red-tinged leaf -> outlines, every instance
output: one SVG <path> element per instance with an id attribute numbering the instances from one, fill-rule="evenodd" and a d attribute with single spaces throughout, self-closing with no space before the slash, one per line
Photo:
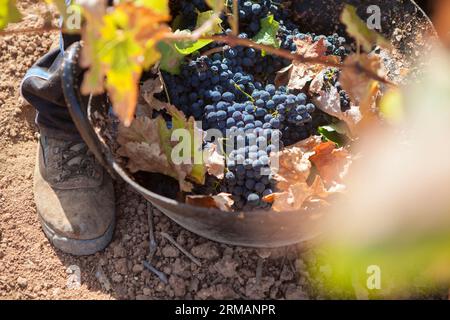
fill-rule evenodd
<path id="1" fill-rule="evenodd" d="M 343 179 L 347 173 L 348 167 L 351 163 L 351 159 L 350 155 L 346 149 L 342 148 L 337 148 L 335 143 L 331 142 L 324 142 L 313 148 L 314 154 L 310 156 L 310 159 L 317 169 L 321 178 L 322 178 L 326 184 L 341 183 Z"/>
<path id="2" fill-rule="evenodd" d="M 200 207 L 209 208 L 215 208 L 224 211 L 228 212 L 232 211 L 232 206 L 234 205 L 234 201 L 232 199 L 232 195 L 225 193 L 221 193 L 215 196 L 186 196 L 186 203 L 196 206 Z"/>

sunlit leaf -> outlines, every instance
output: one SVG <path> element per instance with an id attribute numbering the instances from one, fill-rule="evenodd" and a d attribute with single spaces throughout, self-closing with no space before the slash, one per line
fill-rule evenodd
<path id="1" fill-rule="evenodd" d="M 141 5 L 153 10 L 162 15 L 164 15 L 168 17 L 170 14 L 169 4 L 169 0 L 135 0 L 136 5 Z"/>
<path id="2" fill-rule="evenodd" d="M 277 36 L 280 24 L 275 19 L 273 15 L 269 15 L 268 17 L 261 19 L 261 29 L 258 33 L 253 39 L 256 43 L 274 47 L 279 49 L 281 43 Z"/>
<path id="3" fill-rule="evenodd" d="M 219 33 L 223 30 L 221 26 L 222 21 L 212 10 L 204 12 L 198 14 L 195 33 L 201 30 L 202 34 L 200 35 L 211 35 Z M 178 41 L 175 43 L 175 47 L 180 54 L 185 55 L 189 55 L 201 49 L 211 43 L 212 43 L 212 40 L 202 39 L 194 41 Z M 184 30 L 182 31 L 177 31 L 177 33 L 182 34 L 189 35 L 193 34 L 188 30 Z"/>
<path id="4" fill-rule="evenodd" d="M 401 123 L 405 118 L 405 113 L 403 97 L 402 93 L 400 89 L 392 89 L 385 93 L 381 99 L 380 104 L 380 112 L 385 119 L 392 123 Z"/>
<path id="5" fill-rule="evenodd" d="M 333 125 L 329 125 L 327 126 L 323 126 L 318 128 L 318 132 L 325 140 L 333 142 L 338 146 L 340 147 L 344 145 L 348 139 L 347 137 L 334 126 Z"/>
<path id="6" fill-rule="evenodd" d="M 114 110 L 117 115 L 126 125 L 130 124 L 133 118 L 136 106 L 138 93 L 138 83 L 143 70 L 149 68 L 159 60 L 161 56 L 155 45 L 171 30 L 164 23 L 168 17 L 144 6 L 138 6 L 132 3 L 122 3 L 104 15 L 100 21 L 90 8 L 84 7 L 87 12 L 87 23 L 83 33 L 83 38 L 86 43 L 86 53 L 82 62 L 84 66 L 90 68 L 83 83 L 82 89 L 83 93 L 101 92 L 104 77 L 106 76 L 106 88 L 113 103 Z"/>
<path id="7" fill-rule="evenodd" d="M 227 0 L 206 0 L 206 2 L 210 8 L 211 8 L 216 12 L 220 12 L 224 9 L 226 1 Z"/>

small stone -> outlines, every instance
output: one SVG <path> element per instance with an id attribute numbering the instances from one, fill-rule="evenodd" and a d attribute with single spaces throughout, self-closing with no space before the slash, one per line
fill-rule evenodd
<path id="1" fill-rule="evenodd" d="M 126 257 L 126 253 L 127 253 L 124 247 L 119 244 L 115 246 L 114 246 L 113 250 L 113 254 L 115 258 L 121 258 Z"/>
<path id="2" fill-rule="evenodd" d="M 27 279 L 22 277 L 18 277 L 17 279 L 17 283 L 22 289 L 26 288 L 28 284 L 28 280 Z"/>
<path id="3" fill-rule="evenodd" d="M 123 279 L 122 275 L 118 274 L 119 273 L 114 273 L 111 278 L 113 282 L 117 283 L 121 283 L 123 280 Z"/>
<path id="4" fill-rule="evenodd" d="M 302 288 L 294 284 L 289 284 L 285 292 L 285 298 L 288 300 L 308 300 L 308 296 L 307 295 L 302 289 Z"/>
<path id="5" fill-rule="evenodd" d="M 162 255 L 167 258 L 174 258 L 178 257 L 179 253 L 179 251 L 177 249 L 170 245 L 166 245 L 162 250 Z"/>
<path id="6" fill-rule="evenodd" d="M 185 281 L 181 278 L 177 276 L 171 276 L 169 279 L 169 283 L 171 287 L 173 290 L 175 296 L 178 297 L 184 297 L 186 293 L 186 286 Z"/>
<path id="7" fill-rule="evenodd" d="M 144 268 L 142 264 L 135 264 L 132 269 L 133 273 L 138 273 L 142 272 Z"/>
<path id="8" fill-rule="evenodd" d="M 228 256 L 225 256 L 214 265 L 215 270 L 224 277 L 227 278 L 232 278 L 236 276 L 236 269 L 238 265 L 238 264 L 232 257 L 227 255 Z"/>
<path id="9" fill-rule="evenodd" d="M 257 300 L 266 298 L 266 293 L 268 293 L 275 282 L 274 278 L 272 277 L 262 277 L 258 285 L 255 277 L 248 279 L 246 286 L 245 291 L 246 296 L 251 299 L 257 299 Z"/>
<path id="10" fill-rule="evenodd" d="M 118 259 L 114 264 L 115 269 L 118 273 L 123 275 L 127 274 L 128 270 L 127 264 L 127 260 L 124 258 L 120 258 L 122 259 Z"/>
<path id="11" fill-rule="evenodd" d="M 143 290 L 143 294 L 146 296 L 151 296 L 152 292 L 151 289 L 147 288 L 144 288 Z"/>
<path id="12" fill-rule="evenodd" d="M 214 245 L 210 242 L 206 242 L 206 243 L 193 247 L 191 251 L 194 256 L 198 258 L 209 260 L 213 260 L 219 257 L 219 254 L 217 249 L 215 245 Z"/>
<path id="13" fill-rule="evenodd" d="M 109 280 L 102 268 L 101 266 L 98 266 L 95 276 L 101 285 L 106 291 L 110 291 L 111 289 L 111 285 Z"/>
<path id="14" fill-rule="evenodd" d="M 293 280 L 294 276 L 294 274 L 287 265 L 284 265 L 282 271 L 280 275 L 280 280 L 283 281 L 289 281 Z"/>

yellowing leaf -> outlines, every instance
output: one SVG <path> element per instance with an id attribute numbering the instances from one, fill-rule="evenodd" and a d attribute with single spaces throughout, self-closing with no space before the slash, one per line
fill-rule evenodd
<path id="1" fill-rule="evenodd" d="M 392 89 L 385 93 L 381 99 L 380 104 L 380 111 L 383 117 L 392 123 L 396 124 L 400 123 L 405 119 L 404 98 L 402 93 L 400 89 Z"/>
<path id="2" fill-rule="evenodd" d="M 226 1 L 227 0 L 205 0 L 209 7 L 211 7 L 216 13 L 220 12 L 224 9 Z"/>
<path id="3" fill-rule="evenodd" d="M 143 70 L 150 67 L 160 59 L 160 54 L 155 45 L 171 30 L 164 23 L 169 17 L 149 8 L 132 3 L 123 3 L 118 5 L 111 11 L 99 18 L 98 10 L 87 6 L 82 7 L 87 13 L 87 22 L 83 32 L 83 38 L 86 44 L 83 56 L 82 65 L 89 68 L 81 89 L 84 94 L 101 92 L 103 88 L 103 80 L 106 75 L 106 88 L 112 101 L 115 113 L 126 125 L 130 125 L 133 118 L 137 102 L 138 90 L 138 83 Z"/>
<path id="4" fill-rule="evenodd" d="M 167 149 L 171 150 L 171 146 L 170 135 L 168 136 L 161 134 L 166 128 L 166 122 L 160 117 L 153 119 L 146 117 L 139 117 L 133 121 L 131 125 L 127 127 L 122 124 L 119 127 L 118 139 L 117 140 L 120 146 L 118 154 L 124 157 L 128 158 L 127 168 L 132 172 L 144 171 L 148 172 L 159 173 L 172 177 L 178 180 L 181 191 L 191 191 L 192 185 L 186 180 L 192 170 L 192 165 L 188 164 L 183 164 L 175 165 L 171 160 Z"/>
<path id="5" fill-rule="evenodd" d="M 343 68 L 339 79 L 343 89 L 348 93 L 351 98 L 353 105 L 358 106 L 361 114 L 361 120 L 357 124 L 357 130 L 360 131 L 378 123 L 379 118 L 378 111 L 376 107 L 376 101 L 380 94 L 380 87 L 378 81 L 371 79 L 366 73 L 361 71 L 362 67 L 383 78 L 384 74 L 382 64 L 379 57 L 375 55 L 355 55 L 348 56 L 344 63 L 351 67 Z M 351 130 L 355 132 L 356 127 Z"/>
<path id="6" fill-rule="evenodd" d="M 220 33 L 222 29 L 221 25 L 222 21 L 214 11 L 207 11 L 198 14 L 196 26 L 196 30 L 192 32 L 189 30 L 176 31 L 175 34 L 184 34 L 198 40 L 192 40 L 178 41 L 174 43 L 176 50 L 182 55 L 189 55 L 199 50 L 204 47 L 213 42 L 212 40 L 204 39 L 198 39 L 199 37 L 204 36 Z"/>
<path id="7" fill-rule="evenodd" d="M 222 20 L 215 14 L 213 10 L 209 10 L 211 11 L 200 12 L 197 17 L 196 28 L 200 28 L 201 27 L 210 20 L 211 20 L 211 22 L 209 30 L 205 30 L 207 31 L 203 34 L 210 35 L 216 34 L 222 32 L 222 28 L 221 26 Z"/>
<path id="8" fill-rule="evenodd" d="M 162 15 L 167 17 L 170 15 L 169 4 L 169 0 L 135 0 L 136 5 L 141 5 L 153 10 Z"/>
<path id="9" fill-rule="evenodd" d="M 16 1 L 14 0 L 0 0 L 0 30 L 4 29 L 9 23 L 15 23 L 21 21 L 22 17 L 21 13 L 19 11 L 17 8 Z"/>
<path id="10" fill-rule="evenodd" d="M 346 4 L 342 13 L 341 18 L 342 23 L 346 25 L 347 29 L 347 33 L 358 41 L 363 47 L 366 52 L 370 52 L 375 44 L 386 48 L 391 48 L 391 43 L 375 31 L 368 28 L 366 23 L 360 19 L 354 6 Z"/>

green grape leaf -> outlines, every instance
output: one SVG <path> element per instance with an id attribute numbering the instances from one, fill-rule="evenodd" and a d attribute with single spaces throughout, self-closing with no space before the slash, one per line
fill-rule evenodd
<path id="1" fill-rule="evenodd" d="M 177 50 L 172 43 L 164 42 L 166 41 L 162 41 L 158 43 L 157 47 L 161 54 L 160 69 L 169 73 L 174 74 L 180 74 L 180 67 L 184 59 L 184 55 L 180 54 Z"/>
<path id="2" fill-rule="evenodd" d="M 346 4 L 341 15 L 341 22 L 345 25 L 347 29 L 347 33 L 360 43 L 366 52 L 370 52 L 375 44 L 385 48 L 390 48 L 391 46 L 390 42 L 381 35 L 375 31 L 368 28 L 366 23 L 358 16 L 356 7 Z"/>
<path id="3" fill-rule="evenodd" d="M 210 24 L 205 31 L 203 35 L 211 35 L 219 33 L 223 30 L 221 26 L 222 20 L 218 18 L 214 11 L 210 10 L 211 11 L 202 12 L 198 14 L 196 25 L 196 29 L 198 29 L 205 25 Z M 189 55 L 201 49 L 214 41 L 205 39 L 200 39 L 196 41 L 178 41 L 175 43 L 175 47 L 180 54 L 185 55 Z M 178 33 L 191 34 L 190 30 L 184 30 L 182 31 L 177 31 Z"/>
<path id="4" fill-rule="evenodd" d="M 196 41 L 182 41 L 176 42 L 174 46 L 179 53 L 183 55 L 189 55 L 201 49 L 206 46 L 212 42 L 212 40 L 198 40 Z"/>
<path id="5" fill-rule="evenodd" d="M 211 20 L 211 27 L 203 34 L 207 35 L 211 35 L 220 33 L 222 30 L 222 25 L 221 27 L 222 20 L 217 16 L 213 10 L 209 10 L 211 11 L 207 11 L 198 13 L 198 15 L 196 24 L 196 28 L 199 28 L 210 20 Z"/>
<path id="6" fill-rule="evenodd" d="M 0 30 L 4 29 L 9 23 L 13 23 L 20 22 L 22 18 L 21 14 L 17 8 L 15 0 L 0 0 Z"/>
<path id="7" fill-rule="evenodd" d="M 338 124 L 331 124 L 331 125 L 319 127 L 318 132 L 322 137 L 325 141 L 329 141 L 333 142 L 339 147 L 341 147 L 345 145 L 348 140 L 345 129 L 340 127 Z"/>
<path id="8" fill-rule="evenodd" d="M 253 41 L 259 44 L 267 45 L 268 46 L 272 46 L 279 49 L 281 43 L 277 36 L 280 24 L 275 20 L 273 15 L 270 15 L 265 18 L 261 19 L 261 29 L 258 33 L 253 39 Z"/>

